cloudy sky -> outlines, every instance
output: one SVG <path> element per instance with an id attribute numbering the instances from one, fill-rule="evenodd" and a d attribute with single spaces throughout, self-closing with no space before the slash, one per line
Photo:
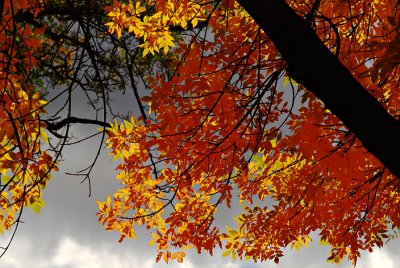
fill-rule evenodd
<path id="1" fill-rule="evenodd" d="M 75 172 L 90 165 L 99 143 L 99 139 L 91 139 L 83 144 L 67 148 L 64 152 L 65 160 L 62 164 L 62 169 L 57 173 L 44 194 L 47 205 L 39 215 L 27 210 L 23 217 L 24 224 L 21 225 L 10 249 L 0 261 L 0 267 L 7 268 L 29 267 L 34 268 L 101 268 L 118 267 L 122 268 L 135 267 L 152 268 L 172 267 L 197 268 L 204 267 L 211 268 L 306 267 L 310 268 L 325 267 L 352 267 L 350 263 L 344 262 L 338 266 L 328 264 L 325 260 L 328 255 L 329 248 L 318 245 L 318 239 L 308 247 L 300 250 L 287 250 L 278 267 L 272 262 L 257 264 L 250 262 L 233 261 L 228 257 L 220 257 L 221 252 L 217 252 L 213 257 L 206 254 L 198 255 L 194 252 L 190 252 L 182 265 L 175 263 L 168 265 L 161 263 L 155 263 L 156 249 L 147 245 L 148 234 L 143 230 L 138 230 L 138 240 L 126 240 L 122 243 L 117 242 L 119 238 L 118 234 L 105 231 L 97 221 L 96 213 L 97 209 L 96 200 L 105 200 L 108 194 L 113 194 L 118 185 L 114 180 L 116 174 L 114 170 L 116 165 L 106 151 L 103 152 L 91 176 L 92 186 L 92 197 L 88 197 L 88 183 L 81 183 L 81 177 L 65 175 L 66 172 Z M 400 256 L 398 252 L 400 241 L 393 241 L 382 250 L 378 249 L 371 253 L 364 253 L 357 267 L 362 268 L 378 267 L 383 268 L 400 268 Z M 123 113 L 134 109 L 134 98 L 128 94 L 122 97 L 116 97 L 114 105 Z M 75 97 L 74 116 L 87 115 L 90 111 L 84 99 L 78 93 Z M 96 131 L 96 127 L 89 127 L 85 125 L 78 125 L 73 127 L 73 134 L 77 137 L 83 137 L 92 134 Z M 229 223 L 229 211 L 220 222 Z M 4 245 L 7 237 L 0 237 L 0 245 Z M 55 110 L 56 106 L 48 108 Z"/>

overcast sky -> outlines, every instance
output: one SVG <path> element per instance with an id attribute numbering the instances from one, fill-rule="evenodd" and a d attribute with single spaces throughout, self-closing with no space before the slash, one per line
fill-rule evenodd
<path id="1" fill-rule="evenodd" d="M 350 263 L 344 262 L 339 265 L 331 265 L 325 262 L 329 252 L 329 248 L 318 245 L 318 238 L 306 249 L 285 251 L 286 255 L 281 260 L 279 266 L 275 265 L 272 261 L 260 264 L 249 262 L 232 261 L 229 257 L 220 257 L 220 251 L 213 256 L 206 254 L 199 255 L 190 251 L 182 266 L 175 262 L 168 266 L 162 262 L 155 264 L 156 249 L 147 245 L 149 235 L 144 231 L 138 231 L 138 240 L 126 240 L 122 243 L 118 243 L 119 234 L 105 231 L 97 221 L 96 213 L 97 209 L 96 200 L 105 200 L 107 196 L 113 194 L 118 185 L 115 181 L 115 164 L 104 150 L 91 176 L 92 184 L 92 196 L 88 199 L 88 187 L 87 183 L 80 184 L 80 177 L 66 175 L 65 172 L 74 172 L 88 166 L 91 162 L 99 144 L 99 139 L 91 139 L 83 144 L 67 148 L 64 152 L 65 161 L 61 165 L 62 169 L 55 176 L 43 194 L 47 205 L 39 215 L 27 210 L 23 217 L 24 224 L 21 224 L 16 237 L 7 253 L 0 261 L 0 267 L 9 268 L 29 267 L 34 268 L 102 268 L 119 267 L 123 268 L 134 267 L 153 268 L 160 267 L 211 268 L 306 267 L 310 268 L 325 267 L 352 267 Z M 393 241 L 382 250 L 378 249 L 371 253 L 364 253 L 357 266 L 359 268 L 400 268 L 400 257 L 398 253 L 400 241 Z M 122 97 L 115 97 L 114 106 L 119 108 L 122 113 L 134 109 L 134 98 L 128 94 Z M 78 95 L 75 99 L 73 110 L 75 116 L 83 115 L 87 116 L 90 111 L 83 97 Z M 72 128 L 75 137 L 84 137 L 95 132 L 97 127 L 89 127 L 85 125 L 77 125 Z M 228 223 L 231 217 L 227 211 L 225 218 L 219 221 Z M 5 237 L 0 237 L 0 246 L 5 244 Z M 55 106 L 49 109 L 54 110 Z"/>

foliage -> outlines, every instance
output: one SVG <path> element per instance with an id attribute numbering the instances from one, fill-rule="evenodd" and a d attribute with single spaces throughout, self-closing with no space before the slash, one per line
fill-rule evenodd
<path id="1" fill-rule="evenodd" d="M 322 241 L 332 247 L 328 261 L 337 262 L 346 256 L 355 263 L 360 255 L 360 250 L 371 250 L 375 246 L 380 246 L 399 225 L 398 206 L 399 199 L 398 182 L 361 144 L 357 139 L 318 99 L 291 80 L 284 71 L 285 61 L 279 55 L 271 42 L 243 9 L 235 1 L 132 1 L 125 3 L 114 2 L 108 9 L 110 31 L 120 37 L 125 30 L 140 40 L 144 57 L 149 53 L 174 53 L 180 56 L 174 74 L 171 78 L 159 73 L 147 78 L 151 92 L 140 100 L 149 106 L 148 116 L 121 123 L 114 122 L 108 130 L 108 146 L 115 158 L 123 161 L 117 168 L 120 172 L 117 178 L 123 187 L 105 202 L 99 202 L 99 221 L 109 230 L 119 230 L 121 239 L 135 237 L 133 229 L 136 225 L 144 225 L 152 231 L 153 242 L 159 250 L 158 261 L 162 256 L 166 262 L 174 256 L 171 252 L 179 253 L 189 248 L 212 253 L 217 246 L 226 248 L 225 254 L 245 259 L 278 261 L 283 254 L 282 249 L 290 245 L 297 248 L 309 240 L 311 232 L 318 231 Z M 290 1 L 290 5 L 300 14 L 304 14 L 321 39 L 372 95 L 376 97 L 392 116 L 398 116 L 398 59 L 399 17 L 396 1 L 314 1 Z M 231 206 L 235 192 L 244 212 L 236 217 L 237 228 L 222 230 L 213 224 L 221 205 Z M 173 30 L 180 27 L 185 37 L 184 41 L 172 43 Z M 284 85 L 278 82 L 282 76 L 286 81 Z M 206 23 L 197 27 L 200 20 Z"/>
<path id="2" fill-rule="evenodd" d="M 135 226 L 144 224 L 153 236 L 150 245 L 156 245 L 158 252 L 157 260 L 182 262 L 188 248 L 212 254 L 216 247 L 224 248 L 223 256 L 258 261 L 273 260 L 278 263 L 285 247 L 299 248 L 307 245 L 313 232 L 319 232 L 322 243 L 332 246 L 328 261 L 337 262 L 346 257 L 356 263 L 361 251 L 379 247 L 397 231 L 399 224 L 400 182 L 373 155 L 366 150 L 356 136 L 311 93 L 292 79 L 284 69 L 288 66 L 271 41 L 243 8 L 234 0 L 211 1 L 195 0 L 66 1 L 61 0 L 35 1 L 5 1 L 2 9 L 2 30 L 0 34 L 1 69 L 0 154 L 1 192 L 0 231 L 11 230 L 19 221 L 24 205 L 38 212 L 44 203 L 41 195 L 70 135 L 69 126 L 73 123 L 95 124 L 103 127 L 100 132 L 117 164 L 118 178 L 122 188 L 104 202 L 99 201 L 99 222 L 108 230 L 121 232 L 121 240 L 136 237 Z M 322 41 L 394 118 L 399 118 L 399 33 L 400 19 L 397 1 L 356 1 L 292 0 L 287 3 L 310 24 Z M 111 124 L 106 122 L 109 97 L 116 88 L 133 90 L 141 116 L 119 115 L 111 113 L 115 119 Z M 95 111 L 103 111 L 102 121 L 71 116 L 71 92 L 76 88 L 83 89 Z M 51 86 L 66 88 L 66 118 L 59 120 L 58 113 L 46 115 L 44 98 Z M 222 229 L 214 223 L 219 211 L 239 205 L 242 211 L 234 217 L 238 226 Z M 82 175 L 87 181 L 98 156 Z M 139 80 L 147 90 L 140 91 L 137 86 Z M 89 93 L 95 93 L 98 98 L 92 101 Z M 54 139 L 59 141 L 55 147 L 50 142 Z M 53 135 L 49 140 L 44 129 Z"/>
<path id="3" fill-rule="evenodd" d="M 33 29 L 29 27 L 24 27 L 15 20 L 15 13 L 20 9 L 30 8 L 35 15 L 41 10 L 31 6 L 30 1 L 19 1 L 14 4 L 10 1 L 4 1 L 2 13 L 2 21 L 0 39 L 0 59 L 0 86 L 1 90 L 0 99 L 1 104 L 0 115 L 0 175 L 1 179 L 0 188 L 0 233 L 10 230 L 18 224 L 20 216 L 24 207 L 31 207 L 35 212 L 39 212 L 44 203 L 42 196 L 42 191 L 46 186 L 51 177 L 50 170 L 56 170 L 57 166 L 50 153 L 45 150 L 48 139 L 45 129 L 46 125 L 40 118 L 45 112 L 44 106 L 48 103 L 43 99 L 43 95 L 39 84 L 35 84 L 35 79 L 32 74 L 37 66 L 37 62 L 33 56 L 43 43 L 41 39 L 44 29 Z"/>

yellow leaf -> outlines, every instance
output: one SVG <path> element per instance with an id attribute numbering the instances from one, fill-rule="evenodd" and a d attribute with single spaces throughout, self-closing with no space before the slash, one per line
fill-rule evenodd
<path id="1" fill-rule="evenodd" d="M 129 121 L 125 120 L 123 121 L 126 128 L 127 129 L 130 131 L 133 129 L 133 126 Z"/>
<path id="2" fill-rule="evenodd" d="M 232 255 L 233 262 L 234 261 L 235 261 L 237 256 L 238 255 L 234 252 Z"/>
<path id="3" fill-rule="evenodd" d="M 182 20 L 181 25 L 185 30 L 187 27 L 187 21 L 186 20 Z"/>
<path id="4" fill-rule="evenodd" d="M 178 252 L 174 252 L 176 253 L 173 253 L 171 259 L 174 259 L 178 257 Z"/>
<path id="5" fill-rule="evenodd" d="M 48 102 L 44 100 L 39 100 L 38 102 L 40 106 L 45 106 Z"/>
<path id="6" fill-rule="evenodd" d="M 290 81 L 290 78 L 286 76 L 285 75 L 283 82 L 284 88 L 286 88 Z"/>
<path id="7" fill-rule="evenodd" d="M 300 249 L 303 245 L 302 241 L 296 241 L 296 242 L 292 244 L 292 248 L 295 248 L 297 251 L 300 250 Z"/>
<path id="8" fill-rule="evenodd" d="M 129 151 L 125 150 L 123 150 L 121 155 L 122 155 L 123 158 L 128 159 L 130 155 Z"/>
<path id="9" fill-rule="evenodd" d="M 164 46 L 164 50 L 163 48 L 164 54 L 167 54 L 169 49 L 169 47 L 168 46 Z"/>
<path id="10" fill-rule="evenodd" d="M 236 237 L 238 234 L 238 232 L 234 230 L 230 229 L 232 230 L 229 230 L 229 234 L 234 237 Z"/>
<path id="11" fill-rule="evenodd" d="M 164 252 L 163 257 L 164 261 L 168 264 L 169 259 L 167 254 L 165 253 Z"/>
<path id="12" fill-rule="evenodd" d="M 10 156 L 9 153 L 5 153 L 4 155 L 3 153 L 3 157 L 8 160 L 12 161 L 13 160 Z"/>
<path id="13" fill-rule="evenodd" d="M 149 48 L 147 47 L 145 47 L 143 51 L 143 57 L 145 57 L 149 52 Z"/>
<path id="14" fill-rule="evenodd" d="M 122 29 L 120 27 L 116 28 L 116 30 L 118 39 L 121 37 L 122 33 Z"/>
<path id="15" fill-rule="evenodd" d="M 12 177 L 6 175 L 2 175 L 4 176 L 1 176 L 1 181 L 3 184 L 7 184 L 12 178 Z"/>
<path id="16" fill-rule="evenodd" d="M 330 244 L 328 241 L 324 240 L 320 240 L 319 244 L 322 246 L 329 246 Z"/>
<path id="17" fill-rule="evenodd" d="M 276 146 L 276 140 L 270 140 L 270 142 L 272 146 L 272 148 L 275 148 Z"/>
<path id="18" fill-rule="evenodd" d="M 45 206 L 45 203 L 43 199 L 41 198 L 43 197 L 39 197 L 32 205 L 32 207 L 33 211 L 37 214 L 39 214 L 41 210 L 41 208 Z"/>
<path id="19" fill-rule="evenodd" d="M 4 177 L 6 175 L 7 171 L 7 169 L 5 168 L 0 168 L 0 172 Z"/>
<path id="20" fill-rule="evenodd" d="M 250 162 L 248 166 L 248 169 L 251 170 L 252 170 L 255 165 L 255 163 L 254 162 Z"/>
<path id="21" fill-rule="evenodd" d="M 228 250 L 223 253 L 222 254 L 223 257 L 227 257 L 227 256 L 231 255 L 232 251 L 230 250 Z"/>
<path id="22" fill-rule="evenodd" d="M 29 98 L 28 97 L 27 93 L 25 91 L 21 90 L 22 91 L 18 91 L 18 93 L 19 97 L 25 99 L 23 100 L 28 101 Z"/>
<path id="23" fill-rule="evenodd" d="M 49 143 L 48 135 L 47 134 L 44 129 L 45 128 L 41 128 L 40 131 L 40 136 L 41 138 L 44 142 Z"/>
<path id="24" fill-rule="evenodd" d="M 198 23 L 198 19 L 196 18 L 195 17 L 192 21 L 193 28 L 194 27 L 196 27 Z"/>
<path id="25" fill-rule="evenodd" d="M 153 240 L 151 240 L 148 244 L 149 246 L 153 246 L 156 242 L 158 238 L 158 236 L 156 234 L 152 233 L 151 234 L 152 238 L 153 236 Z"/>
<path id="26" fill-rule="evenodd" d="M 110 123 L 111 127 L 113 133 L 117 133 L 119 129 L 118 123 L 117 123 L 116 119 L 114 119 L 114 123 Z"/>

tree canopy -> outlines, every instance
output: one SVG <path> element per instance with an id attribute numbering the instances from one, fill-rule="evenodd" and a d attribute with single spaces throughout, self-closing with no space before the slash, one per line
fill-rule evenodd
<path id="1" fill-rule="evenodd" d="M 5 2 L 1 5 L 2 19 L 0 38 L 2 105 L 0 112 L 1 135 L 0 162 L 1 189 L 0 232 L 16 230 L 24 207 L 31 207 L 38 212 L 43 204 L 42 191 L 58 167 L 62 151 L 70 139 L 70 124 L 79 123 L 99 125 L 99 133 L 116 161 L 117 179 L 122 185 L 105 201 L 99 201 L 98 219 L 106 230 L 115 230 L 121 233 L 121 239 L 134 238 L 136 225 L 145 225 L 153 237 L 149 244 L 157 246 L 158 260 L 182 262 L 187 248 L 212 254 L 216 246 L 224 249 L 223 255 L 258 261 L 273 260 L 278 263 L 285 247 L 298 248 L 307 244 L 312 233 L 318 232 L 322 243 L 332 246 L 328 261 L 337 262 L 346 257 L 355 264 L 362 250 L 371 250 L 397 235 L 399 223 L 400 175 L 399 155 L 400 149 L 399 103 L 400 21 L 398 1 L 252 0 L 200 0 L 68 1 L 58 0 Z M 140 113 L 136 115 L 116 115 L 108 108 L 114 90 L 133 90 Z M 92 107 L 100 113 L 98 118 L 76 118 L 71 115 L 73 90 L 84 90 Z M 241 206 L 242 212 L 234 217 L 238 225 L 222 228 L 214 223 L 220 212 L 233 206 Z M 45 107 L 62 95 L 66 96 L 65 106 L 55 114 L 46 114 Z M 88 182 L 97 156 L 82 174 Z M 61 93 L 49 99 L 53 88 L 62 88 Z"/>

